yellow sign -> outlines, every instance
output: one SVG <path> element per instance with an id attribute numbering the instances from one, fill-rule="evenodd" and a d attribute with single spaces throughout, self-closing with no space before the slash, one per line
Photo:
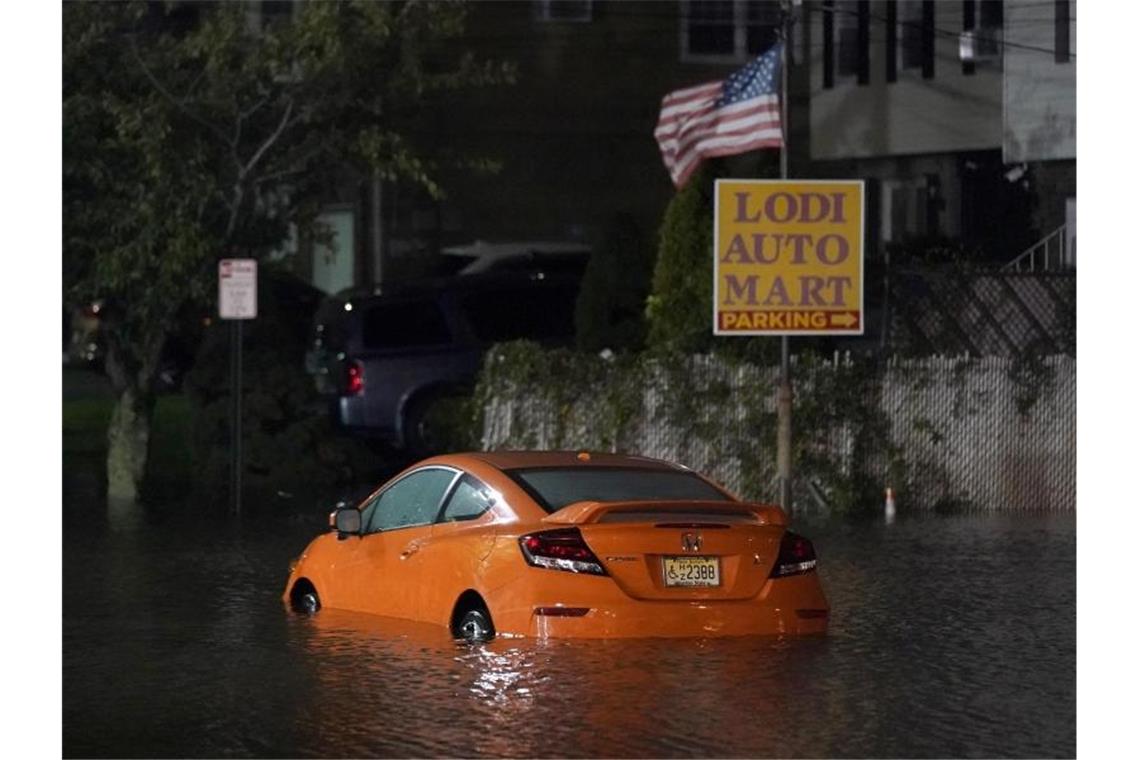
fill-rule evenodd
<path id="1" fill-rule="evenodd" d="M 721 180 L 716 181 L 714 248 L 714 334 L 723 335 L 862 334 L 864 330 L 863 281 L 863 181 L 828 180 Z"/>

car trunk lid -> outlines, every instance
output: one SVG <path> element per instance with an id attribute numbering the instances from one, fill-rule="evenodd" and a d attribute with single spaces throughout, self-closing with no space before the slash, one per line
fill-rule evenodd
<path id="1" fill-rule="evenodd" d="M 545 524 L 575 526 L 609 574 L 628 596 L 639 599 L 691 601 L 745 599 L 758 594 L 769 576 L 778 554 L 787 519 L 778 507 L 742 502 L 690 501 L 580 502 L 570 505 L 544 518 Z"/>

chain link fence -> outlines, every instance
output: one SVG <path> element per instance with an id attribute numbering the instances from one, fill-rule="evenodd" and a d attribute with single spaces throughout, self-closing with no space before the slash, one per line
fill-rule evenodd
<path id="1" fill-rule="evenodd" d="M 962 272 L 929 270 L 892 272 L 890 293 L 891 311 L 889 345 L 892 352 L 913 356 L 937 354 L 1016 357 L 1029 351 L 1042 355 L 1064 354 L 1076 355 L 1076 276 L 1072 273 Z"/>
<path id="2" fill-rule="evenodd" d="M 888 486 L 896 490 L 900 510 L 1066 511 L 1075 509 L 1076 359 L 1064 354 L 1033 361 L 1010 357 L 894 359 L 886 363 L 862 364 L 837 356 L 831 361 L 794 361 L 796 463 L 794 501 L 797 510 L 871 509 Z M 745 498 L 774 501 L 778 494 L 775 466 L 775 392 L 777 369 L 705 356 L 685 357 L 670 363 L 657 359 L 622 364 L 588 356 L 588 371 L 559 364 L 545 381 L 532 373 L 523 380 L 495 370 L 496 354 L 492 352 L 483 381 L 483 446 L 487 449 L 586 449 L 624 452 L 679 462 L 711 476 Z"/>

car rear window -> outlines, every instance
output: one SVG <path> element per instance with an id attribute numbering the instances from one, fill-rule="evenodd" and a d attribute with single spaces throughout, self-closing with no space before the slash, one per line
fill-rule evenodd
<path id="1" fill-rule="evenodd" d="M 477 338 L 484 343 L 500 342 L 524 338 L 543 341 L 568 341 L 574 336 L 574 312 L 577 295 L 577 287 L 560 283 L 555 285 L 535 284 L 524 287 L 489 288 L 466 292 L 461 297 L 460 302 Z"/>
<path id="2" fill-rule="evenodd" d="M 609 502 L 637 500 L 709 500 L 732 501 L 730 498 L 694 474 L 681 471 L 628 468 L 571 467 L 567 468 L 531 468 L 511 470 L 507 473 L 526 490 L 550 513 L 579 501 Z"/>
<path id="3" fill-rule="evenodd" d="M 370 305 L 362 314 L 362 338 L 365 349 L 372 350 L 397 349 L 425 346 L 445 345 L 453 341 L 442 309 L 435 300 L 416 300 Z"/>

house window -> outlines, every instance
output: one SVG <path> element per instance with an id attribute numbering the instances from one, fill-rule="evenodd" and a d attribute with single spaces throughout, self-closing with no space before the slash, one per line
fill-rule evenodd
<path id="1" fill-rule="evenodd" d="M 835 73 L 834 58 L 835 0 L 823 0 L 823 87 L 828 90 L 834 86 L 834 77 Z"/>
<path id="2" fill-rule="evenodd" d="M 834 44 L 837 49 L 837 74 L 841 77 L 856 76 L 859 84 L 867 84 L 869 80 L 869 51 L 870 5 L 866 0 L 846 0 L 827 7 L 826 12 L 835 17 L 830 25 L 825 24 L 825 31 L 834 30 Z"/>
<path id="3" fill-rule="evenodd" d="M 898 45 L 897 0 L 888 0 L 886 7 L 885 29 L 886 43 L 886 79 L 888 83 L 897 81 L 898 59 Z"/>
<path id="4" fill-rule="evenodd" d="M 962 4 L 963 28 L 960 45 L 960 58 L 962 62 L 962 74 L 972 76 L 975 72 L 975 64 L 971 56 L 967 54 L 971 45 L 976 25 L 975 13 L 976 9 L 974 0 L 965 0 Z"/>
<path id="5" fill-rule="evenodd" d="M 979 0 L 978 7 L 979 22 L 978 27 L 973 34 L 973 60 L 980 64 L 984 63 L 1000 65 L 1001 59 L 1001 45 L 1003 34 L 1003 3 L 999 0 Z"/>
<path id="6" fill-rule="evenodd" d="M 853 76 L 857 74 L 859 65 L 859 15 L 856 9 L 858 3 L 849 0 L 836 3 L 835 12 L 836 16 L 837 42 L 838 54 L 837 59 L 839 76 Z"/>
<path id="7" fill-rule="evenodd" d="M 774 2 L 749 2 L 743 4 L 745 9 L 746 57 L 750 58 L 759 55 L 767 50 L 778 41 L 781 22 L 781 12 L 779 4 Z"/>
<path id="8" fill-rule="evenodd" d="M 533 4 L 535 20 L 544 22 L 572 22 L 583 23 L 592 21 L 592 0 L 534 0 Z"/>
<path id="9" fill-rule="evenodd" d="M 718 0 L 711 1 L 681 0 L 681 59 L 688 62 L 729 63 L 743 62 L 766 51 L 777 41 L 781 22 L 780 3 L 772 1 Z"/>
<path id="10" fill-rule="evenodd" d="M 932 212 L 932 186 L 928 177 L 923 179 L 887 180 L 882 183 L 881 207 L 882 235 L 884 242 L 903 242 L 909 239 L 918 238 L 937 233 L 937 214 Z"/>
<path id="11" fill-rule="evenodd" d="M 901 50 L 901 68 L 905 70 L 920 69 L 923 78 L 932 78 L 934 74 L 934 39 L 935 35 L 934 16 L 934 0 L 908 0 L 900 5 L 899 35 Z"/>
<path id="12" fill-rule="evenodd" d="M 965 74 L 974 74 L 975 64 L 983 64 L 1001 66 L 1001 44 L 1003 36 L 1003 4 L 994 0 L 966 0 L 963 4 L 963 30 L 960 41 L 959 52 Z"/>
<path id="13" fill-rule="evenodd" d="M 901 3 L 900 15 L 901 65 L 901 69 L 920 69 L 923 63 L 922 27 L 923 3 L 919 0 L 908 0 Z"/>

